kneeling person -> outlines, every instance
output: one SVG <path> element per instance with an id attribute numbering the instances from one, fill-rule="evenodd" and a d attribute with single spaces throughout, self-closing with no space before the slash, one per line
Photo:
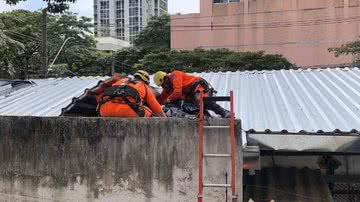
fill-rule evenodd
<path id="1" fill-rule="evenodd" d="M 150 80 L 149 75 L 146 71 L 138 70 L 134 75 L 134 80 L 127 77 L 123 78 L 119 78 L 119 80 L 113 83 L 111 87 L 106 88 L 99 101 L 98 111 L 100 116 L 105 117 L 148 117 L 155 116 L 164 117 L 166 116 L 157 100 L 152 91 L 148 85 Z"/>
<path id="2" fill-rule="evenodd" d="M 200 77 L 190 75 L 180 71 L 174 71 L 169 74 L 159 71 L 154 75 L 154 81 L 157 85 L 162 87 L 163 89 L 159 99 L 160 104 L 163 104 L 167 102 L 173 102 L 178 100 L 182 100 L 189 101 L 194 103 L 199 104 L 200 93 L 203 93 L 204 97 L 212 96 L 212 89 L 207 81 Z M 226 110 L 219 105 L 215 102 L 211 101 L 204 101 L 204 108 L 212 111 L 224 118 L 230 118 L 230 111 Z"/>

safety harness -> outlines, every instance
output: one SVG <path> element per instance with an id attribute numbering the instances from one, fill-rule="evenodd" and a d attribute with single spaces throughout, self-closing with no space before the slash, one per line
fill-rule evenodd
<path id="1" fill-rule="evenodd" d="M 101 105 L 102 105 L 107 102 L 111 101 L 112 102 L 116 102 L 122 104 L 126 104 L 137 113 L 139 117 L 144 117 L 145 115 L 145 110 L 143 106 L 143 102 L 139 93 L 136 89 L 128 85 L 130 83 L 136 84 L 136 81 L 132 80 L 129 80 L 117 86 L 113 86 L 105 89 L 104 93 L 99 103 L 98 110 L 100 109 Z M 147 96 L 147 89 L 145 86 L 145 100 Z M 132 99 L 135 101 L 133 102 L 132 102 L 128 99 Z M 121 100 L 120 100 L 116 98 L 121 98 Z"/>
<path id="2" fill-rule="evenodd" d="M 204 88 L 204 92 L 202 93 L 209 93 L 210 96 L 212 96 L 217 93 L 215 90 L 205 79 L 201 78 L 199 80 L 193 83 L 190 87 L 190 93 L 194 94 L 194 95 L 199 92 L 195 92 L 197 86 L 199 85 L 203 87 Z"/>

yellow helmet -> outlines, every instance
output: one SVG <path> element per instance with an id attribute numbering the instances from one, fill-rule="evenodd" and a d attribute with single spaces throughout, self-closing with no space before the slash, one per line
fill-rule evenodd
<path id="1" fill-rule="evenodd" d="M 149 84 L 150 82 L 150 77 L 148 73 L 149 72 L 147 72 L 143 70 L 138 70 L 134 75 L 134 77 L 138 77 L 146 83 Z"/>
<path id="2" fill-rule="evenodd" d="M 164 82 L 165 78 L 167 75 L 168 74 L 162 71 L 159 71 L 155 73 L 154 77 L 154 81 L 157 86 L 162 86 L 162 85 Z"/>

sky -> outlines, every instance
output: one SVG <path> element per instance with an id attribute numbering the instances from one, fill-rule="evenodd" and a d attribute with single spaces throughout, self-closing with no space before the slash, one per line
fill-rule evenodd
<path id="1" fill-rule="evenodd" d="M 199 12 L 199 0 L 168 0 L 169 3 L 168 7 L 170 15 L 171 14 L 182 13 L 182 14 L 191 13 L 195 13 Z M 44 7 L 45 5 L 42 0 L 27 0 L 26 2 L 22 2 L 15 6 L 10 6 L 6 4 L 5 5 L 5 0 L 0 0 L 0 12 L 5 11 L 13 10 L 14 9 L 18 9 L 37 10 Z M 93 0 L 77 0 L 76 4 L 71 5 L 71 12 L 78 13 L 82 16 L 87 16 L 92 17 L 93 15 Z"/>

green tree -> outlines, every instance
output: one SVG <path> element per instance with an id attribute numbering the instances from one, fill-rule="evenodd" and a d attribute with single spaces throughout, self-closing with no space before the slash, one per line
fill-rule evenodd
<path id="1" fill-rule="evenodd" d="M 135 39 L 134 43 L 135 47 L 142 49 L 150 50 L 150 51 L 154 49 L 170 49 L 170 16 L 168 15 L 161 15 L 163 16 L 156 17 L 152 17 L 149 21 L 147 25 L 139 34 Z"/>
<path id="2" fill-rule="evenodd" d="M 96 56 L 97 56 L 96 63 L 97 69 L 98 71 L 97 72 L 101 72 L 105 75 L 107 75 L 111 73 L 111 69 L 113 61 L 113 53 L 104 51 L 97 51 Z M 95 69 L 93 72 L 95 72 L 97 71 Z"/>
<path id="3" fill-rule="evenodd" d="M 25 78 L 28 73 L 31 69 L 30 61 L 36 54 L 37 56 L 40 46 L 40 38 L 39 40 L 40 32 L 40 18 L 41 14 L 38 12 L 32 12 L 24 10 L 17 10 L 17 11 L 2 13 L 0 15 L 0 19 L 3 23 L 4 33 L 8 36 L 13 40 L 23 44 L 21 52 L 17 51 L 16 57 L 13 60 L 12 64 L 15 65 L 13 70 L 15 74 L 14 76 L 18 78 Z"/>
<path id="4" fill-rule="evenodd" d="M 0 78 L 11 78 L 11 76 L 14 76 L 15 71 L 13 62 L 14 62 L 17 55 L 22 54 L 24 49 L 24 45 L 8 36 L 6 34 L 3 30 L 4 28 L 4 24 L 3 24 L 0 19 Z"/>
<path id="5" fill-rule="evenodd" d="M 70 13 L 66 13 L 65 15 L 57 16 L 50 16 L 49 22 L 48 35 L 48 40 L 52 47 L 49 52 L 49 57 L 53 59 L 59 50 L 66 39 L 69 39 L 65 45 L 58 58 L 56 62 L 58 64 L 68 64 L 68 69 L 72 72 L 76 72 L 90 65 L 96 61 L 96 42 L 94 37 L 92 33 L 93 24 L 91 18 L 83 17 L 78 17 Z"/>
<path id="6" fill-rule="evenodd" d="M 353 42 L 345 44 L 344 44 L 339 47 L 333 48 L 328 48 L 329 52 L 333 52 L 335 55 L 335 57 L 338 57 L 342 55 L 351 55 L 354 57 L 354 61 L 352 61 L 356 64 L 360 64 L 360 40 L 358 40 Z"/>
<path id="7" fill-rule="evenodd" d="M 49 50 L 48 54 L 51 62 L 66 39 L 70 39 L 61 52 L 55 64 L 66 64 L 69 72 L 87 72 L 86 68 L 96 66 L 97 57 L 95 47 L 95 40 L 92 33 L 92 22 L 90 18 L 82 17 L 78 17 L 70 13 L 62 15 L 48 15 L 48 36 Z M 12 47 L 12 56 L 2 60 L 1 64 L 3 71 L 13 69 L 14 77 L 23 79 L 30 75 L 33 77 L 40 73 L 40 67 L 41 61 L 40 59 L 41 13 L 19 10 L 10 12 L 0 13 L 0 19 L 3 23 L 3 33 L 15 42 L 23 44 L 20 51 Z M 0 48 L 0 53 L 7 50 L 4 46 Z"/>
<path id="8" fill-rule="evenodd" d="M 140 49 L 132 47 L 128 48 L 122 49 L 115 53 L 115 64 L 116 70 L 117 72 L 128 73 L 135 73 L 133 72 L 137 70 L 136 69 L 132 68 L 135 64 L 140 63 L 140 61 L 147 53 L 148 52 L 144 50 L 146 49 Z"/>
<path id="9" fill-rule="evenodd" d="M 75 0 L 42 0 L 47 3 L 47 8 L 50 12 L 55 13 L 61 13 L 68 9 L 69 7 L 69 3 L 73 3 L 77 1 Z M 6 0 L 6 3 L 12 5 L 14 5 L 18 3 L 27 0 Z"/>
<path id="10" fill-rule="evenodd" d="M 290 63 L 287 59 L 280 55 L 266 54 L 262 51 L 258 52 L 235 52 L 225 49 L 206 50 L 198 49 L 191 51 L 165 51 L 157 53 L 152 53 L 148 54 L 143 58 L 142 63 L 148 71 L 153 72 L 160 70 L 165 71 L 170 71 L 174 69 L 181 70 L 188 72 L 220 71 L 234 71 L 257 70 L 270 70 L 289 69 L 293 67 L 294 65 Z"/>

